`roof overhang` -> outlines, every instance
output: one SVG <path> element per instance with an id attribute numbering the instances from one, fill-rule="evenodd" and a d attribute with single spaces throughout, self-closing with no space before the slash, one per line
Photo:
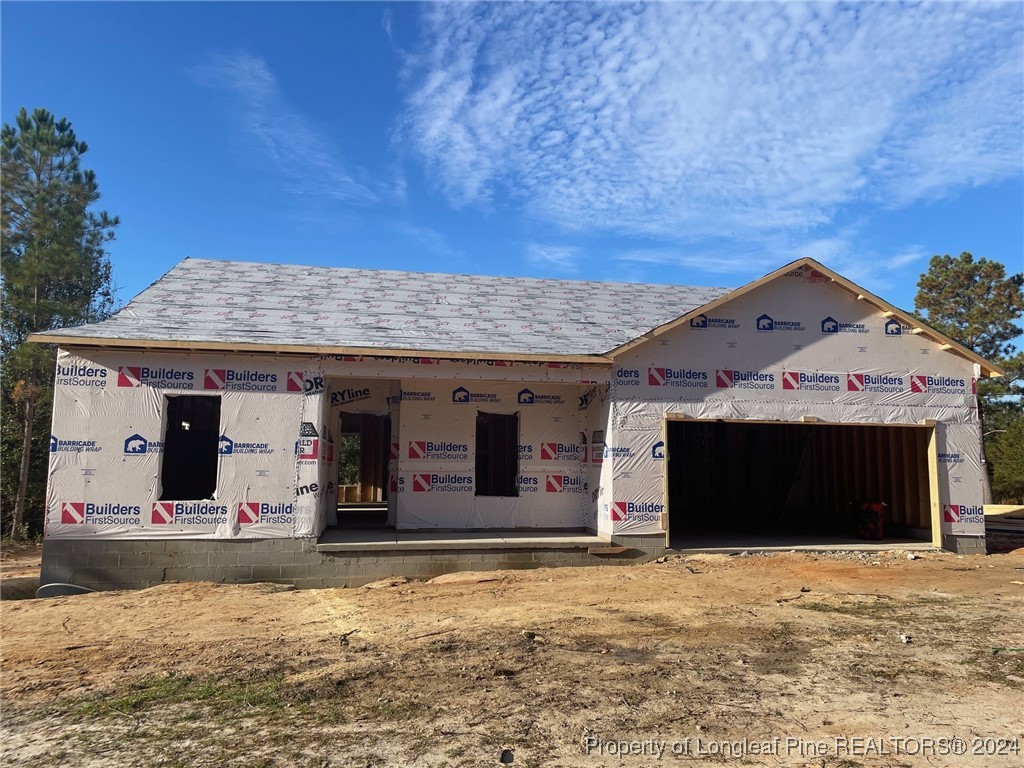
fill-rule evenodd
<path id="1" fill-rule="evenodd" d="M 798 268 L 809 267 L 819 272 L 833 283 L 845 289 L 857 298 L 881 311 L 884 317 L 895 317 L 911 328 L 911 333 L 930 340 L 946 351 L 979 365 L 984 376 L 992 378 L 1004 376 L 1005 371 L 966 347 L 927 325 L 918 318 L 892 305 L 850 281 L 811 258 L 805 257 L 788 264 L 754 281 L 687 313 L 605 353 L 606 357 L 613 358 L 647 341 L 658 337 L 686 323 L 693 317 L 713 310 Z"/>
<path id="2" fill-rule="evenodd" d="M 550 362 L 597 365 L 612 365 L 612 359 L 605 355 L 526 355 L 519 353 L 448 351 L 362 347 L 319 346 L 203 341 L 140 340 L 43 333 L 32 334 L 27 338 L 29 342 L 54 344 L 62 347 L 105 348 L 145 351 L 158 351 L 184 353 L 232 353 L 317 356 L 330 355 L 352 355 L 386 357 L 414 357 L 453 360 L 494 360 L 520 362 Z"/>

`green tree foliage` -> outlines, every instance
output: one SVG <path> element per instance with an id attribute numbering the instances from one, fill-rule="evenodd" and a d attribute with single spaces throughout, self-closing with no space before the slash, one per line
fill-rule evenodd
<path id="1" fill-rule="evenodd" d="M 1024 503 L 1024 415 L 1018 414 L 1003 432 L 997 433 L 990 448 L 990 456 L 993 467 L 993 498 L 1000 503 Z"/>
<path id="2" fill-rule="evenodd" d="M 1021 329 L 1016 323 L 1024 314 L 1024 274 L 1007 275 L 1003 264 L 983 258 L 976 260 L 970 252 L 964 252 L 958 257 L 936 255 L 931 259 L 928 271 L 920 277 L 914 308 L 933 327 L 1006 370 L 1004 377 L 979 381 L 978 394 L 991 473 L 996 458 L 992 448 L 996 440 L 1024 411 L 1024 354 L 1014 347 L 1013 341 L 1021 335 Z"/>
<path id="3" fill-rule="evenodd" d="M 94 172 L 80 168 L 81 157 L 89 147 L 76 136 L 69 121 L 38 108 L 29 114 L 23 107 L 13 126 L 4 124 L 0 138 L 2 149 L 2 240 L 0 297 L 3 303 L 0 342 L 3 369 L 0 396 L 0 445 L 2 449 L 0 476 L 0 513 L 6 529 L 16 536 L 27 526 L 38 529 L 44 509 L 53 377 L 56 352 L 51 346 L 26 343 L 30 333 L 95 321 L 107 315 L 113 306 L 111 271 L 106 246 L 113 238 L 118 219 L 93 208 L 100 196 Z"/>

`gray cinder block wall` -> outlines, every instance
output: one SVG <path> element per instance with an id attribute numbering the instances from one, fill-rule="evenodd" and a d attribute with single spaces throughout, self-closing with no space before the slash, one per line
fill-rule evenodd
<path id="1" fill-rule="evenodd" d="M 986 540 L 984 536 L 965 536 L 959 535 L 943 534 L 943 549 L 962 555 L 987 554 Z"/>
<path id="2" fill-rule="evenodd" d="M 99 590 L 143 588 L 170 581 L 205 581 L 235 583 L 275 582 L 292 584 L 300 588 L 353 587 L 394 576 L 422 579 L 459 571 L 642 563 L 662 555 L 665 548 L 643 549 L 632 548 L 614 554 L 591 554 L 586 547 L 527 549 L 462 549 L 319 552 L 314 539 L 200 540 L 57 540 L 43 542 L 41 584 L 68 583 Z"/>

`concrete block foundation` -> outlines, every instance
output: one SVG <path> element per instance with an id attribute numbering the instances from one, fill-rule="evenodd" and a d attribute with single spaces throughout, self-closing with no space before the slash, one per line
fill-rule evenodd
<path id="1" fill-rule="evenodd" d="M 375 550 L 361 551 L 349 548 L 343 552 L 318 551 L 316 539 L 200 540 L 47 540 L 43 546 L 41 584 L 67 583 L 99 590 L 144 588 L 171 581 L 202 581 L 236 583 L 271 582 L 291 584 L 299 588 L 355 587 L 390 577 L 425 579 L 452 572 L 554 567 L 635 564 L 648 561 L 665 553 L 664 537 L 641 537 L 623 553 L 591 553 L 586 546 L 530 548 L 473 548 L 469 545 L 455 549 Z"/>
<path id="2" fill-rule="evenodd" d="M 984 536 L 965 536 L 961 535 L 943 534 L 943 549 L 962 555 L 987 554 L 986 542 Z"/>

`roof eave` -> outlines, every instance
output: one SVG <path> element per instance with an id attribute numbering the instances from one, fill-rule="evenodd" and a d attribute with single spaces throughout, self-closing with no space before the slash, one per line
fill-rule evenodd
<path id="1" fill-rule="evenodd" d="M 111 348 L 150 351 L 166 351 L 184 353 L 215 352 L 219 353 L 290 354 L 311 356 L 336 355 L 419 357 L 451 360 L 456 359 L 493 360 L 520 362 L 550 362 L 609 365 L 613 362 L 607 355 L 558 355 L 465 351 L 444 351 L 352 346 L 274 344 L 257 343 L 204 341 L 186 341 L 108 338 L 45 333 L 36 333 L 29 336 L 29 342 L 54 344 L 65 347 Z"/>

